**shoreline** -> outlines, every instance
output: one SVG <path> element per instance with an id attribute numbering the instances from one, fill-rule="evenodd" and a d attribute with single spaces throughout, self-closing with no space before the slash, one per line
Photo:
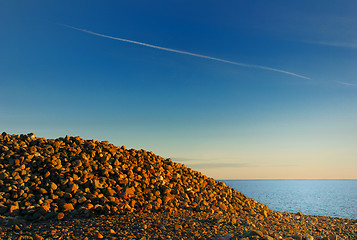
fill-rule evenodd
<path id="1" fill-rule="evenodd" d="M 348 181 L 353 180 L 351 181 L 356 181 L 357 179 L 328 179 L 318 178 L 314 179 L 310 178 L 305 179 L 301 178 L 302 179 L 297 178 L 293 178 L 289 179 L 285 178 L 278 179 L 267 179 L 269 178 L 263 179 L 258 179 L 252 178 L 254 179 L 216 179 L 216 181 L 273 181 L 278 180 L 276 181 L 283 180 L 337 180 Z"/>

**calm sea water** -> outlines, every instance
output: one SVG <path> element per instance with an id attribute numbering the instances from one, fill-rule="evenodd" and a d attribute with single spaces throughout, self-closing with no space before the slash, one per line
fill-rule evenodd
<path id="1" fill-rule="evenodd" d="M 225 183 L 250 198 L 267 205 L 270 209 L 282 212 L 300 212 L 304 214 L 315 215 L 320 215 L 338 217 L 344 218 L 357 219 L 357 180 L 224 180 Z"/>

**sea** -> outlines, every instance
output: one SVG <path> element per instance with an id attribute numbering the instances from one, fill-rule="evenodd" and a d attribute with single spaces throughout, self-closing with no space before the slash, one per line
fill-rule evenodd
<path id="1" fill-rule="evenodd" d="M 357 219 L 357 180 L 220 180 L 236 190 L 253 199 L 268 206 L 270 209 L 282 212 L 288 212 L 293 213 L 300 212 L 309 215 L 319 215 L 353 219 Z"/>

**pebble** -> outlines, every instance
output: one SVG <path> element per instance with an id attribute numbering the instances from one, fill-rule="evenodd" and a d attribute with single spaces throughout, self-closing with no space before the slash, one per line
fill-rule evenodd
<path id="1" fill-rule="evenodd" d="M 44 238 L 42 236 L 35 234 L 33 238 L 33 240 L 43 240 Z"/>
<path id="2" fill-rule="evenodd" d="M 304 240 L 314 240 L 314 237 L 308 234 L 307 233 L 304 237 Z"/>
<path id="3" fill-rule="evenodd" d="M 64 218 L 64 213 L 60 212 L 57 214 L 57 219 L 60 220 Z"/>
<path id="4" fill-rule="evenodd" d="M 96 236 L 98 240 L 99 239 L 102 239 L 103 237 L 103 235 L 102 234 L 98 232 Z"/>

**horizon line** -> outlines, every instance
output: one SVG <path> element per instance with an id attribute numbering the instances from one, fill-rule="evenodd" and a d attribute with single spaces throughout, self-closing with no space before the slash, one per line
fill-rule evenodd
<path id="1" fill-rule="evenodd" d="M 246 179 L 214 179 L 217 181 L 231 181 L 248 180 L 357 180 L 357 178 L 248 178 Z"/>

